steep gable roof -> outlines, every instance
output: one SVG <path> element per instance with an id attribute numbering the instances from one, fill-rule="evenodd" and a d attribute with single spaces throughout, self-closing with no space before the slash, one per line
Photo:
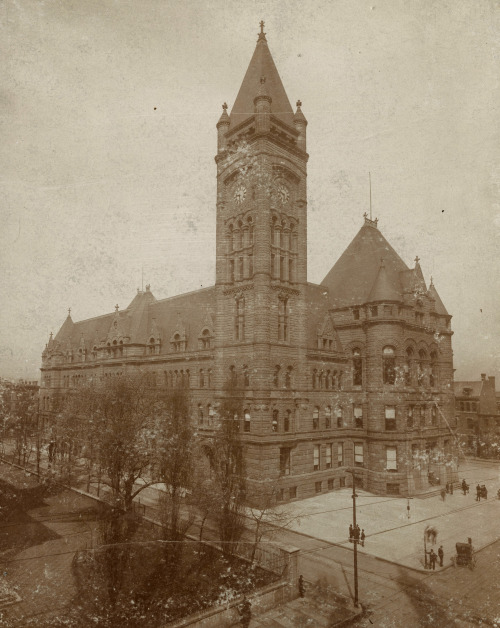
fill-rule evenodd
<path id="1" fill-rule="evenodd" d="M 403 289 L 400 273 L 411 271 L 384 237 L 376 226 L 366 221 L 352 241 L 320 284 L 329 290 L 331 303 L 336 307 L 342 307 L 352 305 L 360 305 L 370 301 L 371 294 L 379 274 L 380 260 L 384 260 L 384 271 L 376 290 L 377 297 L 383 293 L 391 296 L 391 300 L 401 300 Z"/>
<path id="2" fill-rule="evenodd" d="M 293 127 L 293 111 L 269 49 L 265 34 L 261 32 L 253 55 L 230 114 L 230 125 L 229 130 L 231 130 L 254 114 L 254 99 L 257 95 L 261 86 L 261 77 L 265 77 L 267 94 L 272 98 L 271 107 L 271 113 L 281 121 Z"/>

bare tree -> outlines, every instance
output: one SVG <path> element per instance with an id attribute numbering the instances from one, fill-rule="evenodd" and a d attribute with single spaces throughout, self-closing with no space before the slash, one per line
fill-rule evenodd
<path id="1" fill-rule="evenodd" d="M 195 512 L 189 508 L 189 502 L 185 497 L 192 491 L 195 477 L 194 468 L 196 461 L 196 447 L 195 432 L 191 422 L 189 400 L 186 388 L 176 388 L 169 391 L 164 395 L 157 432 L 156 447 L 158 478 L 165 486 L 165 492 L 160 495 L 160 510 L 163 527 L 163 537 L 166 542 L 164 546 L 165 563 L 169 577 L 174 578 L 178 573 L 181 565 L 185 536 L 195 519 Z"/>
<path id="2" fill-rule="evenodd" d="M 229 555 L 235 552 L 237 544 L 244 530 L 244 515 L 245 481 L 241 439 L 240 434 L 240 422 L 243 418 L 243 404 L 244 396 L 243 391 L 238 388 L 235 381 L 229 381 L 226 385 L 219 407 L 218 416 L 218 425 L 210 444 L 210 459 L 214 493 L 213 491 L 215 516 L 223 553 Z"/>

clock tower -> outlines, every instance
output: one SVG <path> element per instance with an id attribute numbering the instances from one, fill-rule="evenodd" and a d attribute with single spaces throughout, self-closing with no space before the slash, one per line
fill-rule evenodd
<path id="1" fill-rule="evenodd" d="M 262 23 L 256 47 L 230 115 L 226 102 L 217 125 L 218 142 L 217 165 L 216 297 L 217 301 L 216 330 L 217 387 L 221 389 L 229 378 L 234 378 L 245 391 L 246 404 L 243 437 L 247 451 L 247 476 L 258 481 L 267 460 L 279 457 L 276 423 L 282 416 L 284 406 L 294 408 L 287 421 L 290 428 L 300 402 L 300 390 L 305 388 L 305 374 L 301 369 L 305 362 L 306 331 L 307 219 L 306 178 L 308 156 L 306 152 L 306 122 L 299 100 L 294 114 L 269 49 Z"/>

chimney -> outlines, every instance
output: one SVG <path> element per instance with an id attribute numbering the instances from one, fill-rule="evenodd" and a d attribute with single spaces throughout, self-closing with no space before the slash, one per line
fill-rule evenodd
<path id="1" fill-rule="evenodd" d="M 481 375 L 481 380 L 484 381 L 486 380 L 486 375 L 487 374 L 483 373 Z"/>

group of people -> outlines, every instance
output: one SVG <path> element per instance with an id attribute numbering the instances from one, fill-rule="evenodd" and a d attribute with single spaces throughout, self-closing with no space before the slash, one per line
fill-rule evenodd
<path id="1" fill-rule="evenodd" d="M 486 487 L 484 484 L 480 485 L 479 482 L 476 487 L 476 501 L 480 501 L 482 499 L 487 499 L 488 492 Z M 469 494 L 469 486 L 464 478 L 461 483 L 461 487 L 464 495 Z"/>
<path id="2" fill-rule="evenodd" d="M 359 525 L 353 526 L 352 523 L 349 527 L 349 542 L 359 542 L 363 547 L 365 540 L 365 534 L 364 529 L 360 529 Z"/>
<path id="3" fill-rule="evenodd" d="M 427 554 L 429 555 L 429 568 L 433 570 L 435 570 L 436 564 L 437 559 L 439 558 L 439 564 L 441 567 L 443 566 L 444 554 L 443 546 L 441 545 L 438 550 L 437 555 L 432 548 Z"/>
<path id="4" fill-rule="evenodd" d="M 482 496 L 485 499 L 487 499 L 487 490 L 484 484 L 480 485 L 481 484 L 477 484 L 476 489 L 476 501 L 480 501 Z"/>

